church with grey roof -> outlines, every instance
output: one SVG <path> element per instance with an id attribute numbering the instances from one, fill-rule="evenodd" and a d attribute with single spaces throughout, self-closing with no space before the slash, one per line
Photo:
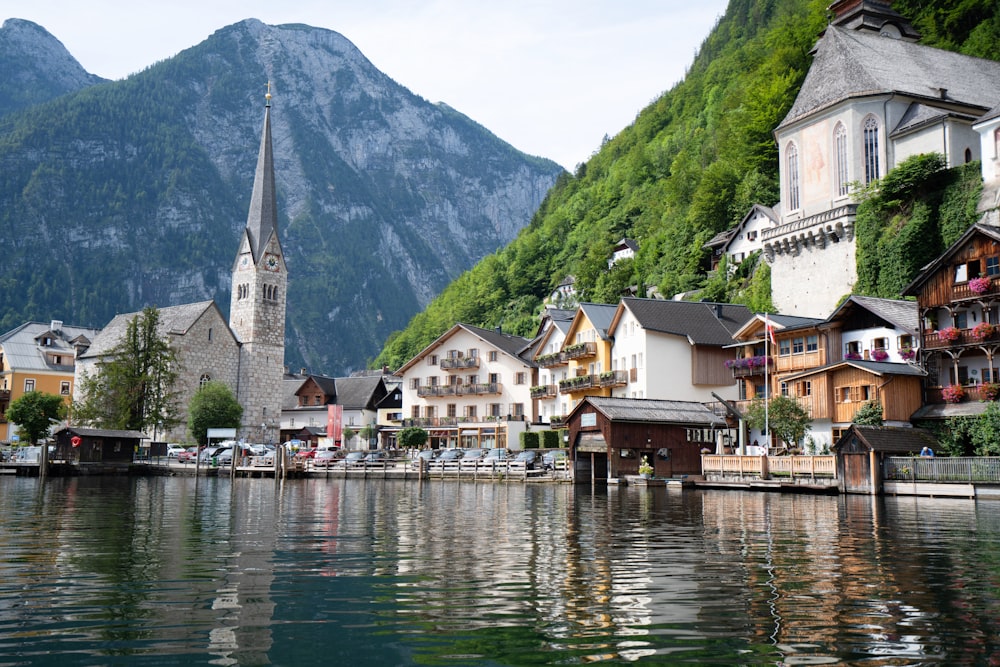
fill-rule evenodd
<path id="1" fill-rule="evenodd" d="M 168 340 L 177 357 L 180 372 L 175 386 L 181 423 L 175 428 L 147 435 L 157 440 L 187 441 L 186 407 L 198 389 L 209 381 L 221 381 L 230 388 L 243 408 L 243 424 L 237 435 L 255 442 L 274 442 L 279 438 L 284 368 L 284 341 L 287 292 L 287 267 L 279 238 L 270 117 L 271 103 L 268 95 L 249 211 L 232 268 L 232 294 L 229 314 L 227 319 L 214 300 L 160 308 L 159 333 Z M 77 358 L 73 388 L 79 387 L 82 374 L 95 374 L 98 365 L 122 338 L 130 321 L 142 313 L 119 314 L 96 335 L 89 348 Z"/>

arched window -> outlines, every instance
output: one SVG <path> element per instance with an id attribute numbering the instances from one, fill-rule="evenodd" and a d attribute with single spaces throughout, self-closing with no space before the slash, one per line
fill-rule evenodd
<path id="1" fill-rule="evenodd" d="M 786 172 L 788 187 L 789 210 L 796 210 L 800 208 L 800 185 L 799 174 L 798 151 L 795 143 L 789 143 L 786 149 Z"/>
<path id="2" fill-rule="evenodd" d="M 964 162 L 967 164 L 971 162 L 972 160 L 972 153 L 971 148 L 967 147 L 964 152 Z"/>
<path id="3" fill-rule="evenodd" d="M 865 185 L 880 178 L 879 161 L 879 124 L 877 119 L 873 116 L 868 116 L 865 120 L 863 126 L 865 171 Z"/>
<path id="4" fill-rule="evenodd" d="M 837 196 L 846 196 L 849 190 L 848 149 L 848 140 L 847 131 L 844 125 L 838 122 L 834 131 L 834 150 L 835 158 L 836 180 L 835 187 Z"/>
<path id="5" fill-rule="evenodd" d="M 211 381 L 211 377 L 207 374 L 202 374 L 199 381 L 199 389 L 203 388 L 205 385 Z"/>

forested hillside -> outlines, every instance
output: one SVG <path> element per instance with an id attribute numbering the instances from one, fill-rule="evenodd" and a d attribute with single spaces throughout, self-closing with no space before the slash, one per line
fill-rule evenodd
<path id="1" fill-rule="evenodd" d="M 685 79 L 640 112 L 634 123 L 609 141 L 572 176 L 564 174 L 527 227 L 508 247 L 488 256 L 450 285 L 430 306 L 390 339 L 375 363 L 398 367 L 457 321 L 531 336 L 544 298 L 566 275 L 574 275 L 581 300 L 616 303 L 625 287 L 636 286 L 640 295 L 653 286 L 664 296 L 701 289 L 700 295 L 743 303 L 758 311 L 770 306 L 768 271 L 758 271 L 753 279 L 707 284 L 705 241 L 736 224 L 754 203 L 773 205 L 778 201 L 777 156 L 772 130 L 789 110 L 810 63 L 809 52 L 827 21 L 828 0 L 732 0 L 725 14 L 703 44 Z M 927 45 L 956 50 L 969 55 L 1000 60 L 1000 7 L 982 0 L 945 0 L 933 3 L 899 0 L 891 6 L 914 23 Z M 606 268 L 613 245 L 626 236 L 641 244 L 636 257 Z M 872 290 L 883 289 L 876 276 Z"/>

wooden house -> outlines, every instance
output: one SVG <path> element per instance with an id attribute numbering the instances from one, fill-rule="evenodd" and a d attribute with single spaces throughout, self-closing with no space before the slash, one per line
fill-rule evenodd
<path id="1" fill-rule="evenodd" d="M 833 447 L 836 455 L 837 475 L 842 493 L 879 495 L 882 491 L 882 471 L 884 458 L 888 456 L 916 456 L 926 446 L 933 449 L 938 444 L 929 432 L 919 428 L 899 427 L 880 427 L 854 424 L 847 429 Z"/>
<path id="2" fill-rule="evenodd" d="M 716 451 L 718 439 L 732 436 L 724 419 L 699 402 L 587 396 L 580 401 L 567 417 L 570 458 L 574 466 L 574 477 L 578 482 L 600 483 L 638 474 L 639 466 L 644 457 L 654 468 L 654 475 L 658 477 L 672 477 L 701 474 L 701 449 Z"/>
<path id="3" fill-rule="evenodd" d="M 980 400 L 994 400 L 1000 385 L 997 357 L 1000 352 L 1000 337 L 997 326 L 1000 319 L 1000 227 L 977 223 L 971 227 L 941 255 L 927 266 L 903 291 L 903 295 L 916 297 L 919 311 L 919 333 L 922 365 L 927 372 L 924 401 L 926 405 L 914 418 L 945 418 L 950 416 L 975 414 L 982 411 Z"/>
<path id="4" fill-rule="evenodd" d="M 54 435 L 56 442 L 56 451 L 50 458 L 78 464 L 126 464 L 132 462 L 143 440 L 148 440 L 148 436 L 138 431 L 85 428 L 72 426 L 60 429 Z"/>

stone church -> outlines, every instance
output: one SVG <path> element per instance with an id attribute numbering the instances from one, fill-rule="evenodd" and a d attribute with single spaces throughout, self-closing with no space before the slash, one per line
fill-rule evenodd
<path id="1" fill-rule="evenodd" d="M 837 0 L 830 7 L 833 17 L 813 49 L 814 60 L 790 111 L 774 131 L 779 153 L 781 198 L 779 221 L 760 235 L 764 257 L 771 266 L 772 297 L 775 308 L 784 314 L 826 318 L 844 296 L 851 293 L 857 278 L 854 228 L 857 204 L 850 191 L 855 183 L 869 184 L 910 156 L 933 152 L 944 154 L 949 167 L 982 159 L 985 173 L 992 173 L 996 142 L 979 137 L 1000 100 L 1000 63 L 921 45 L 914 27 L 882 0 Z"/>
<path id="2" fill-rule="evenodd" d="M 203 384 L 216 379 L 228 385 L 243 407 L 243 424 L 238 436 L 257 442 L 275 442 L 279 436 L 284 358 L 284 338 L 287 289 L 287 269 L 278 234 L 277 211 L 270 120 L 271 102 L 268 96 L 249 212 L 232 268 L 232 294 L 228 322 L 214 300 L 161 308 L 159 330 L 176 353 L 180 372 L 176 386 L 181 423 L 171 430 L 147 434 L 154 439 L 181 442 L 190 440 L 186 428 L 186 408 L 192 397 Z M 123 337 L 130 321 L 142 313 L 136 312 L 116 316 L 94 339 L 89 349 L 77 359 L 74 387 L 79 387 L 82 373 L 95 374 L 98 365 Z"/>

